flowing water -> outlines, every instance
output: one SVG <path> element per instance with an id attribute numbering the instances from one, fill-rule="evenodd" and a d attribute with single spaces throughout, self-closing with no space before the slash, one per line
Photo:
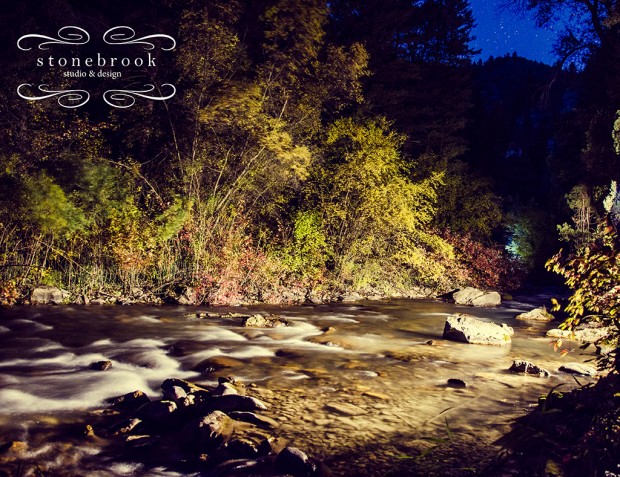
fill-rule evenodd
<path id="1" fill-rule="evenodd" d="M 276 313 L 293 324 L 285 328 L 243 328 L 239 317 L 196 318 L 196 313 L 211 309 L 175 307 L 18 307 L 0 311 L 0 443 L 18 441 L 26 444 L 3 454 L 8 475 L 161 476 L 181 475 L 164 464 L 153 467 L 102 451 L 105 443 L 82 438 L 81 432 L 107 398 L 141 389 L 153 398 L 160 395 L 159 385 L 165 378 L 176 377 L 215 386 L 218 375 L 231 376 L 254 387 L 271 407 L 266 413 L 281 424 L 274 433 L 328 463 L 336 475 L 386 475 L 391 464 L 440 443 L 460 435 L 488 445 L 510 429 L 510 420 L 530 409 L 541 395 L 560 383 L 567 389 L 576 384 L 571 376 L 557 371 L 564 361 L 582 362 L 593 357 L 573 345 L 565 358 L 556 352 L 544 332 L 553 325 L 519 322 L 513 317 L 547 298 L 540 296 L 506 303 L 497 309 L 475 309 L 433 300 L 404 300 L 279 308 L 220 309 L 216 312 Z M 471 345 L 441 340 L 446 315 L 457 312 L 469 313 L 486 320 L 510 325 L 516 329 L 512 344 L 505 347 Z M 517 357 L 547 368 L 553 374 L 548 378 L 510 374 L 506 371 Z M 217 358 L 223 369 L 206 375 L 192 369 L 208 358 Z M 89 370 L 90 363 L 110 359 L 114 366 L 105 372 Z M 344 404 L 355 404 L 364 414 L 353 415 L 337 410 Z M 466 382 L 465 389 L 446 385 L 452 377 Z M 12 452 L 19 457 L 12 460 L 6 456 Z"/>

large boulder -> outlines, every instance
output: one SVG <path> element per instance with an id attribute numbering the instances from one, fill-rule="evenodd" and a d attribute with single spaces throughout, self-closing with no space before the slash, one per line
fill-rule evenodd
<path id="1" fill-rule="evenodd" d="M 494 291 L 488 292 L 471 287 L 467 287 L 457 291 L 452 294 L 452 297 L 456 304 L 461 305 L 466 305 L 480 307 L 489 307 L 501 305 L 501 297 L 499 293 Z"/>
<path id="2" fill-rule="evenodd" d="M 56 287 L 50 286 L 45 285 L 34 288 L 30 296 L 30 300 L 31 304 L 36 305 L 50 304 L 59 305 L 63 303 L 64 299 L 69 296 L 68 292 L 62 290 Z"/>
<path id="3" fill-rule="evenodd" d="M 550 329 L 547 333 L 548 337 L 563 339 L 575 340 L 588 343 L 594 343 L 608 336 L 610 332 L 609 328 L 596 323 L 585 323 L 577 326 L 575 330 Z"/>
<path id="4" fill-rule="evenodd" d="M 545 322 L 554 320 L 554 316 L 548 312 L 545 306 L 533 309 L 528 312 L 517 315 L 516 318 L 517 320 L 530 321 L 543 321 Z"/>
<path id="5" fill-rule="evenodd" d="M 501 326 L 490 322 L 486 322 L 465 314 L 455 314 L 447 317 L 443 334 L 444 339 L 474 344 L 495 345 L 502 346 L 511 342 L 511 337 L 514 333 L 513 329 L 503 324 Z"/>

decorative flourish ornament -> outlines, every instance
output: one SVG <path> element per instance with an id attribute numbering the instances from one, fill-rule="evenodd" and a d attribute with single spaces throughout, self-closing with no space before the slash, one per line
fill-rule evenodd
<path id="1" fill-rule="evenodd" d="M 25 87 L 31 87 L 34 85 L 27 83 L 18 85 L 17 93 L 21 98 L 32 101 L 41 100 L 53 97 L 57 97 L 57 101 L 59 105 L 65 108 L 77 108 L 82 106 L 88 102 L 90 98 L 89 92 L 85 90 L 55 90 L 47 89 L 48 85 L 44 84 L 37 87 L 42 92 L 47 94 L 40 96 L 31 96 L 23 94 L 21 90 Z"/>
<path id="2" fill-rule="evenodd" d="M 158 90 L 159 96 L 148 95 L 156 89 L 153 84 L 147 84 L 143 86 L 147 89 L 141 90 L 125 90 L 115 89 L 104 92 L 103 97 L 104 101 L 109 105 L 116 108 L 128 108 L 134 105 L 136 101 L 136 97 L 139 97 L 151 100 L 162 101 L 172 98 L 176 93 L 176 89 L 174 85 L 167 83 L 163 83 L 161 88 L 167 87 L 171 89 L 171 93 L 163 96 L 159 87 Z"/>
<path id="3" fill-rule="evenodd" d="M 85 30 L 76 26 L 66 26 L 58 29 L 58 38 L 48 36 L 39 34 L 29 34 L 21 36 L 17 41 L 18 48 L 24 51 L 28 51 L 32 49 L 22 46 L 22 42 L 28 39 L 35 38 L 39 40 L 44 40 L 39 43 L 38 48 L 41 50 L 47 50 L 49 45 L 59 44 L 64 45 L 82 45 L 88 43 L 90 39 L 89 33 Z"/>
<path id="4" fill-rule="evenodd" d="M 176 47 L 176 42 L 174 38 L 168 35 L 162 34 L 153 34 L 138 38 L 135 38 L 136 34 L 134 29 L 128 26 L 117 26 L 106 31 L 103 36 L 104 42 L 111 45 L 127 45 L 138 44 L 143 45 L 145 49 L 150 50 L 155 49 L 155 44 L 146 40 L 160 39 L 169 40 L 172 45 L 168 48 L 161 46 L 161 49 L 165 51 L 170 51 Z"/>

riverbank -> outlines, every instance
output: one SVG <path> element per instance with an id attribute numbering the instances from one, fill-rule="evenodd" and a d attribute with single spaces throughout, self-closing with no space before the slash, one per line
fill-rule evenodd
<path id="1" fill-rule="evenodd" d="M 391 299 L 416 299 L 435 298 L 445 291 L 422 286 L 407 288 L 370 286 L 355 290 L 345 287 L 338 287 L 311 289 L 299 287 L 282 288 L 276 293 L 259 293 L 254 296 L 247 294 L 223 303 L 210 303 L 203 300 L 197 290 L 191 287 L 182 287 L 158 293 L 135 287 L 126 292 L 119 289 L 107 292 L 99 291 L 87 295 L 74 291 L 70 291 L 47 285 L 40 285 L 13 292 L 12 298 L 5 300 L 4 305 L 131 305 L 156 306 L 160 305 L 205 306 L 228 306 L 281 305 L 321 304 L 325 303 L 354 302 L 367 300 L 376 301 Z"/>

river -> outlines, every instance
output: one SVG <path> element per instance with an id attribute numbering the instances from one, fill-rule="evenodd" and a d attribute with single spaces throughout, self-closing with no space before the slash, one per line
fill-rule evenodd
<path id="1" fill-rule="evenodd" d="M 439 453 L 442 443 L 474 441 L 486 447 L 510 429 L 511 420 L 532 408 L 540 395 L 561 384 L 567 389 L 577 385 L 573 377 L 557 370 L 566 361 L 583 362 L 593 357 L 572 344 L 566 357 L 555 351 L 544 332 L 553 325 L 515 321 L 516 314 L 528 310 L 550 298 L 540 295 L 510 301 L 495 309 L 473 309 L 436 300 L 403 300 L 289 307 L 254 307 L 246 309 L 216 309 L 217 313 L 275 313 L 293 324 L 284 328 L 243 328 L 238 317 L 197 318 L 196 313 L 212 311 L 206 308 L 121 306 L 59 307 L 17 307 L 0 310 L 0 444 L 16 440 L 25 446 L 0 455 L 9 475 L 171 476 L 184 475 L 172 466 L 154 466 L 103 451 L 104 442 L 84 439 L 80 432 L 108 398 L 140 389 L 152 397 L 160 396 L 160 382 L 172 376 L 215 386 L 218 375 L 231 376 L 262 391 L 263 400 L 271 406 L 266 413 L 280 423 L 277 435 L 327 463 L 336 475 L 389 475 L 390 469 L 425 451 Z M 471 345 L 441 340 L 446 316 L 459 311 L 515 328 L 512 344 L 505 347 Z M 548 378 L 509 374 L 507 370 L 514 359 L 526 359 L 552 372 Z M 217 358 L 223 368 L 206 374 L 193 370 L 208 358 Z M 347 415 L 333 410 L 345 402 L 365 410 L 362 416 Z M 113 365 L 108 371 L 92 371 L 90 363 L 110 359 Z M 448 378 L 465 381 L 465 388 L 448 386 Z"/>

